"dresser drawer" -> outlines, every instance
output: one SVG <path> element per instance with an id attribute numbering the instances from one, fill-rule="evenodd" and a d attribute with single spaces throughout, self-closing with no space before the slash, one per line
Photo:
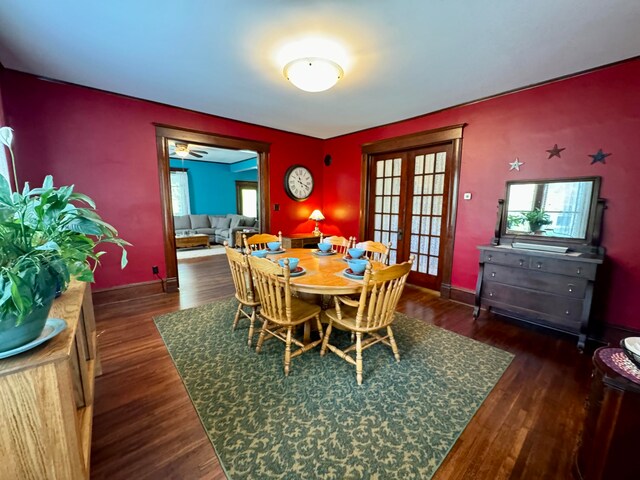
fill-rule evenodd
<path id="1" fill-rule="evenodd" d="M 509 285 L 516 285 L 523 288 L 528 288 L 541 291 L 580 299 L 584 298 L 588 280 L 585 278 L 574 278 L 562 275 L 556 275 L 551 273 L 534 271 L 498 265 L 485 265 L 484 272 L 484 280 L 488 282 L 496 282 Z"/>
<path id="2" fill-rule="evenodd" d="M 541 257 L 532 257 L 530 260 L 529 268 L 537 271 L 554 273 L 593 280 L 595 279 L 597 264 L 582 262 L 578 262 L 556 259 Z"/>
<path id="3" fill-rule="evenodd" d="M 515 253 L 488 251 L 484 251 L 482 254 L 482 261 L 487 264 L 494 264 L 511 266 L 516 267 L 529 268 L 529 255 L 522 255 Z"/>
<path id="4" fill-rule="evenodd" d="M 482 291 L 482 298 L 490 302 L 498 302 L 505 305 L 513 305 L 528 310 L 541 313 L 555 317 L 562 321 L 575 322 L 579 322 L 582 314 L 583 301 L 579 299 L 526 289 L 487 281 L 484 285 Z"/>

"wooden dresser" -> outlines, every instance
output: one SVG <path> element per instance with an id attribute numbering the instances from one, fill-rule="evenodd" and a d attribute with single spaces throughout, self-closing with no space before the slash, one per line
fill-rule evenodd
<path id="1" fill-rule="evenodd" d="M 0 479 L 89 479 L 89 468 L 93 407 L 94 377 L 100 370 L 96 347 L 97 340 L 90 287 L 88 283 L 73 281 L 66 292 L 55 301 L 49 317 L 65 319 L 67 328 L 48 342 L 29 351 L 0 361 Z"/>
<path id="2" fill-rule="evenodd" d="M 598 268 L 603 261 L 603 255 L 586 253 L 572 253 L 558 254 L 517 249 L 507 246 L 480 246 L 480 267 L 478 279 L 474 317 L 478 317 L 481 307 L 493 308 L 500 313 L 533 323 L 578 335 L 578 348 L 583 349 L 588 332 L 594 284 Z"/>

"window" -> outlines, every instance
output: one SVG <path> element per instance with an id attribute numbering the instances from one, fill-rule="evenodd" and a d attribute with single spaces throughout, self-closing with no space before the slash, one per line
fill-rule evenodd
<path id="1" fill-rule="evenodd" d="M 258 187 L 257 182 L 243 181 L 236 181 L 237 213 L 248 217 L 257 217 L 258 197 Z"/>
<path id="2" fill-rule="evenodd" d="M 188 181 L 188 175 L 187 171 L 170 171 L 171 186 L 171 190 L 173 213 L 175 216 L 190 214 L 190 201 Z"/>

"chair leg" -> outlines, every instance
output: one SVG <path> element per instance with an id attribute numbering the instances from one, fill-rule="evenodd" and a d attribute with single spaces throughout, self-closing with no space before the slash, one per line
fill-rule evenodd
<path id="1" fill-rule="evenodd" d="M 319 314 L 316 318 L 317 326 L 320 339 L 323 339 L 323 330 L 320 317 Z"/>
<path id="2" fill-rule="evenodd" d="M 239 320 L 241 311 L 242 309 L 242 305 L 243 304 L 239 303 L 234 320 L 232 330 L 236 330 Z"/>
<path id="3" fill-rule="evenodd" d="M 320 355 L 323 356 L 325 355 L 330 336 L 332 329 L 332 320 L 330 320 L 325 333 L 324 332 L 324 336 L 321 348 Z"/>
<path id="4" fill-rule="evenodd" d="M 362 384 L 362 374 L 363 370 L 362 351 L 362 333 L 357 331 L 356 336 L 356 374 L 358 386 Z"/>
<path id="5" fill-rule="evenodd" d="M 256 319 L 256 307 L 252 307 L 252 312 L 250 320 L 249 332 L 248 335 L 248 346 L 251 347 L 253 334 L 254 334 L 254 323 Z"/>
<path id="6" fill-rule="evenodd" d="M 388 335 L 390 344 L 396 360 L 398 362 L 400 361 L 400 357 L 398 348 L 396 343 L 395 340 L 391 326 L 389 325 L 387 328 Z"/>
<path id="7" fill-rule="evenodd" d="M 268 321 L 269 320 L 265 319 L 260 334 L 256 348 L 256 353 L 260 353 L 265 337 L 266 331 L 268 325 Z"/>
<path id="8" fill-rule="evenodd" d="M 284 368 L 285 376 L 288 376 L 290 368 L 291 359 L 292 327 L 289 327 L 287 330 L 286 344 L 285 351 Z"/>

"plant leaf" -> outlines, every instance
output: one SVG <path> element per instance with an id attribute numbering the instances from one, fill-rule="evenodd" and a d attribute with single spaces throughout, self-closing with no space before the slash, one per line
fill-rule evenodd
<path id="1" fill-rule="evenodd" d="M 49 241 L 44 244 L 36 247 L 35 246 L 35 250 L 44 251 L 56 251 L 60 249 L 59 245 L 55 242 L 53 241 Z"/>
<path id="2" fill-rule="evenodd" d="M 11 189 L 9 183 L 6 178 L 2 175 L 0 175 L 0 203 L 3 203 L 7 205 L 12 205 L 11 196 Z"/>
<path id="3" fill-rule="evenodd" d="M 121 269 L 124 269 L 128 263 L 127 252 L 123 247 L 122 251 L 121 262 Z"/>
<path id="4" fill-rule="evenodd" d="M 78 217 L 70 221 L 64 228 L 71 231 L 87 235 L 100 235 L 102 232 L 101 228 L 91 220 L 84 218 Z"/>
<path id="5" fill-rule="evenodd" d="M 91 208 L 95 209 L 96 208 L 96 204 L 95 203 L 91 198 L 86 195 L 81 193 L 76 192 L 72 194 L 71 194 L 69 198 L 71 200 L 75 200 L 82 201 L 86 203 L 91 206 Z"/>
<path id="6" fill-rule="evenodd" d="M 13 139 L 13 129 L 9 127 L 5 126 L 6 127 L 0 127 L 0 142 L 4 145 L 10 148 L 11 148 Z"/>

